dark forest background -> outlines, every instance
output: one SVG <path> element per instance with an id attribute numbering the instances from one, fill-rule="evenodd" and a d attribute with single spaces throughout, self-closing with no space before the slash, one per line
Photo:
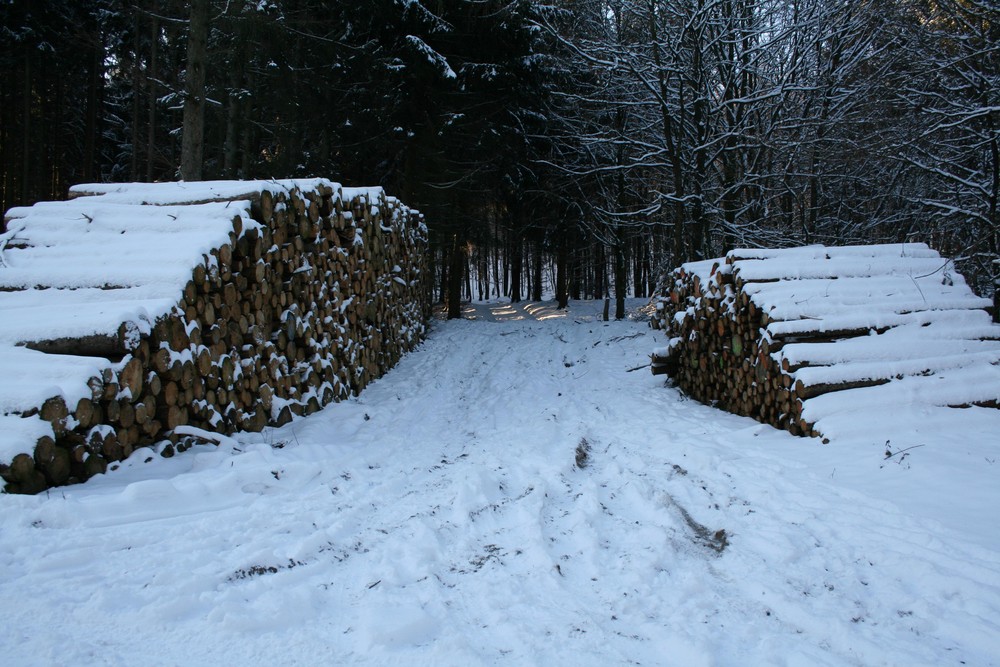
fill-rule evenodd
<path id="1" fill-rule="evenodd" d="M 980 294 L 990 295 L 1000 239 L 1000 7 L 996 0 L 356 0 L 92 0 L 1 0 L 0 5 L 0 206 L 8 208 L 66 196 L 68 186 L 81 182 L 174 180 L 181 174 L 184 101 L 190 101 L 189 33 L 200 5 L 206 17 L 201 179 L 325 176 L 348 185 L 379 185 L 426 213 L 431 232 L 437 298 L 451 300 L 507 295 L 514 299 L 648 296 L 662 267 L 719 254 L 738 246 L 922 241 L 955 258 Z"/>

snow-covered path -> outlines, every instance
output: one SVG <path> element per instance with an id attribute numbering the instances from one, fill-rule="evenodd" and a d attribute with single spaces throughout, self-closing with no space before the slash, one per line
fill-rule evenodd
<path id="1" fill-rule="evenodd" d="M 601 323 L 594 304 L 575 304 L 567 316 L 548 305 L 478 305 L 465 321 L 438 323 L 428 342 L 360 396 L 285 427 L 165 459 L 142 453 L 105 477 L 38 497 L 0 496 L 0 656 L 6 665 L 183 665 L 486 664 L 593 665 L 1000 665 L 1000 443 L 997 411 L 968 410 L 961 433 L 935 433 L 918 448 L 885 460 L 886 433 L 824 446 L 686 400 L 640 367 L 663 335 L 638 322 Z"/>

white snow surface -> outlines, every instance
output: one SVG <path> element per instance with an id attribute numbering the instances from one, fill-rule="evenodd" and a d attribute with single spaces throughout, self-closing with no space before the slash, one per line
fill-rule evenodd
<path id="1" fill-rule="evenodd" d="M 768 328 L 774 334 L 796 333 L 803 324 L 821 331 L 829 330 L 888 326 L 896 326 L 894 318 L 918 311 L 982 309 L 990 305 L 989 300 L 975 296 L 951 262 L 923 243 L 842 247 L 811 246 L 767 251 L 736 250 L 729 254 L 740 258 L 732 264 L 736 278 L 752 282 L 742 287 L 757 305 L 764 308 L 773 322 Z"/>
<path id="2" fill-rule="evenodd" d="M 28 341 L 116 332 L 123 322 L 134 322 L 141 331 L 176 304 L 196 265 L 205 262 L 211 251 L 229 242 L 234 220 L 239 218 L 243 230 L 259 225 L 249 217 L 250 200 L 244 198 L 264 191 L 283 192 L 326 185 L 338 192 L 340 186 L 323 178 L 279 181 L 229 181 L 105 184 L 84 184 L 71 187 L 71 195 L 90 194 L 66 201 L 38 203 L 30 207 L 14 208 L 7 211 L 8 229 L 0 238 L 0 332 L 0 347 Z"/>
<path id="3" fill-rule="evenodd" d="M 812 245 L 789 248 L 767 249 L 735 249 L 729 253 L 741 259 L 751 260 L 758 259 L 773 259 L 806 261 L 815 260 L 869 259 L 874 258 L 898 257 L 927 258 L 935 259 L 941 256 L 924 243 L 892 243 L 890 244 L 872 244 L 849 246 L 836 246 Z"/>
<path id="4" fill-rule="evenodd" d="M 600 304 L 574 302 L 567 314 L 547 303 L 470 305 L 465 321 L 437 322 L 428 340 L 360 396 L 263 434 L 240 434 L 165 460 L 143 448 L 109 474 L 38 496 L 0 496 L 0 653 L 7 665 L 497 665 L 1000 665 L 1000 410 L 951 410 L 940 424 L 867 414 L 825 446 L 688 400 L 640 367 L 663 336 L 640 321 L 600 322 Z M 728 545 L 719 553 L 711 545 L 722 529 Z"/>
<path id="5" fill-rule="evenodd" d="M 130 204 L 147 204 L 162 205 L 207 202 L 222 200 L 238 200 L 253 196 L 265 191 L 275 194 L 288 192 L 295 188 L 301 191 L 313 190 L 320 186 L 332 187 L 335 193 L 341 185 L 324 178 L 304 178 L 299 179 L 235 181 L 237 180 L 148 183 L 105 183 L 75 185 L 70 188 L 70 196 L 89 195 L 100 195 L 102 200 Z"/>

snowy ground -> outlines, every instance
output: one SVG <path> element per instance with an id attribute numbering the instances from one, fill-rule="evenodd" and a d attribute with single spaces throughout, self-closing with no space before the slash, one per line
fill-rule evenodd
<path id="1" fill-rule="evenodd" d="M 288 426 L 164 459 L 141 452 L 107 476 L 37 497 L 0 496 L 0 654 L 4 665 L 327 665 L 340 664 L 461 665 L 1000 665 L 1000 410 L 957 410 L 959 428 L 910 428 L 901 439 L 875 421 L 825 446 L 684 399 L 641 366 L 664 336 L 641 322 L 601 323 L 594 304 L 574 304 L 567 316 L 546 304 L 491 304 L 470 309 L 468 321 L 438 322 L 429 340 L 361 396 Z"/>

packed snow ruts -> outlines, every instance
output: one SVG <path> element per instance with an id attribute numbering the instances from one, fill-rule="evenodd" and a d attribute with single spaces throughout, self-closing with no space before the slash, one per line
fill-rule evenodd
<path id="1" fill-rule="evenodd" d="M 346 188 L 325 179 L 277 181 L 85 185 L 73 187 L 70 202 L 47 202 L 7 212 L 8 231 L 0 238 L 0 360 L 6 372 L 0 378 L 0 465 L 7 491 L 36 492 L 47 487 L 87 479 L 139 447 L 168 439 L 181 449 L 187 446 L 173 431 L 183 425 L 224 434 L 283 423 L 359 391 L 423 339 L 428 311 L 424 280 L 426 229 L 420 214 L 376 188 Z"/>
<path id="2" fill-rule="evenodd" d="M 823 418 L 875 405 L 887 408 L 914 403 L 929 406 L 997 406 L 1000 399 L 1000 327 L 990 320 L 987 300 L 975 296 L 950 261 L 922 243 L 841 247 L 812 246 L 787 249 L 739 249 L 719 259 L 688 263 L 674 270 L 658 299 L 655 323 L 669 334 L 668 345 L 653 351 L 652 372 L 670 374 L 682 389 L 698 399 L 801 435 L 821 436 Z"/>

